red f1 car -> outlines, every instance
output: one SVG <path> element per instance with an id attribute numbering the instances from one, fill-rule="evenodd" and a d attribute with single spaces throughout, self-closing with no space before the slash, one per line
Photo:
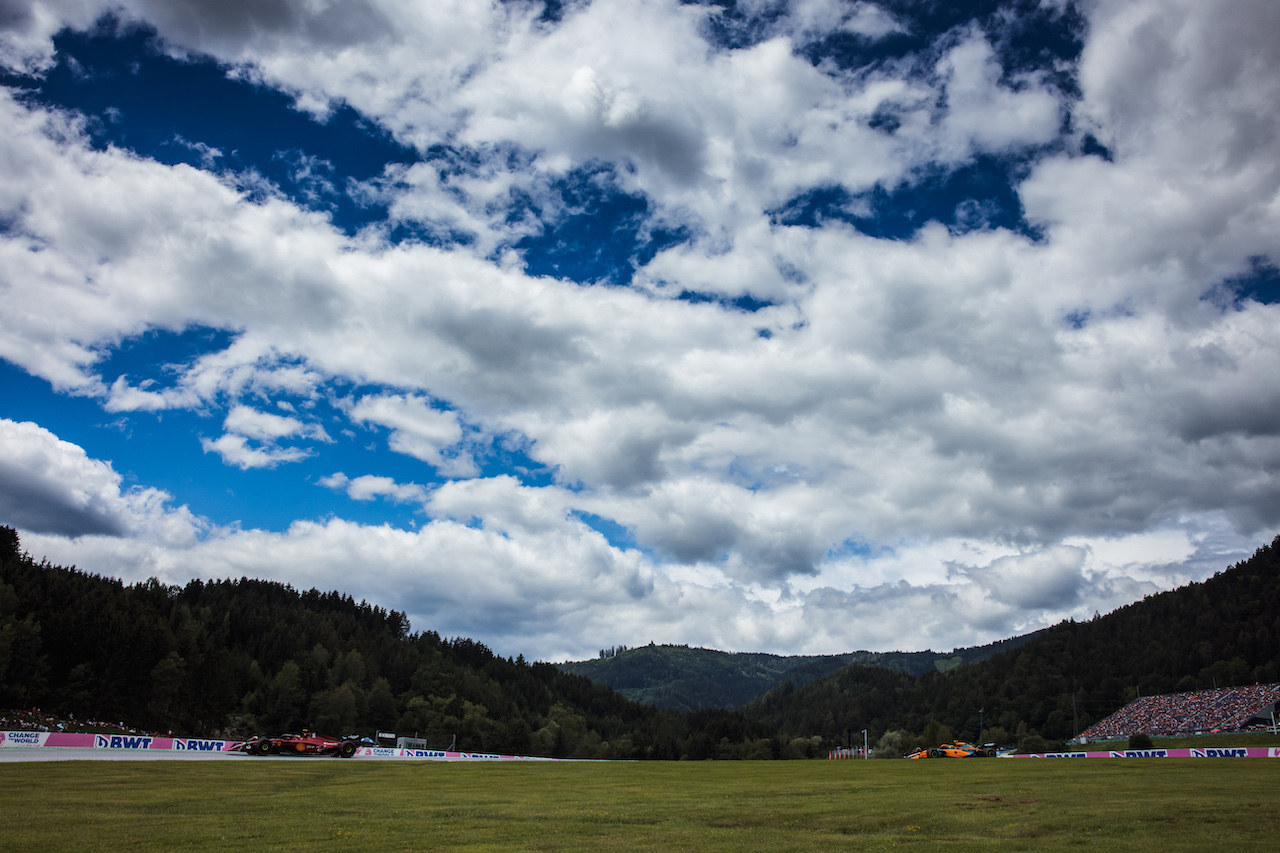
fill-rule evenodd
<path id="1" fill-rule="evenodd" d="M 276 737 L 256 737 L 235 748 L 251 755 L 257 756 L 278 755 L 353 757 L 359 747 L 359 742 L 355 738 L 339 739 L 304 731 L 302 734 L 286 733 Z"/>

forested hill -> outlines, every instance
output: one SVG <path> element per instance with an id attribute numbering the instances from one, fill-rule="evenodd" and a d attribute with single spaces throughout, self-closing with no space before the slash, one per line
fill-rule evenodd
<path id="1" fill-rule="evenodd" d="M 978 739 L 980 709 L 988 740 L 1013 739 L 1027 732 L 1065 740 L 1141 695 L 1280 681 L 1280 541 L 1279 537 L 1246 560 L 1206 580 L 1143 600 L 1087 622 L 1066 622 L 1049 629 L 1019 648 L 946 673 L 925 674 L 917 678 L 883 669 L 855 667 L 798 689 L 780 688 L 744 709 L 749 716 L 785 734 L 838 736 L 846 730 L 870 729 L 873 739 L 892 729 L 920 734 L 934 721 L 958 737 Z"/>
<path id="2" fill-rule="evenodd" d="M 1021 645 L 1036 636 L 1032 634 L 978 647 L 957 649 L 949 653 L 927 652 L 878 652 L 862 651 L 820 656 L 787 656 L 764 653 L 736 653 L 674 645 L 658 645 L 602 650 L 598 659 L 558 664 L 562 670 L 587 677 L 613 688 L 627 697 L 663 709 L 689 711 L 704 708 L 737 708 L 788 682 L 795 688 L 825 677 L 855 664 L 880 667 L 914 675 L 937 671 L 944 672 L 963 664 L 985 659 L 998 652 Z"/>
<path id="3" fill-rule="evenodd" d="M 0 707 L 33 707 L 82 719 L 122 721 L 139 728 L 193 735 L 276 734 L 305 727 L 338 735 L 386 730 L 421 735 L 443 747 L 457 734 L 458 749 L 558 756 L 638 758 L 762 757 L 801 754 L 740 714 L 712 711 L 683 716 L 641 705 L 583 677 L 564 673 L 550 664 L 506 659 L 471 639 L 444 639 L 434 632 L 409 633 L 406 616 L 334 592 L 300 591 L 279 583 L 245 579 L 165 585 L 152 580 L 134 585 L 34 560 L 22 551 L 16 531 L 0 526 Z"/>
<path id="4" fill-rule="evenodd" d="M 578 757 L 669 758 L 795 757 L 818 754 L 852 730 L 868 729 L 873 741 L 891 729 L 977 739 L 980 709 L 988 741 L 1028 734 L 1064 739 L 1141 695 L 1280 680 L 1280 537 L 1247 560 L 1203 582 L 1149 598 L 1089 622 L 1060 624 L 986 660 L 917 676 L 882 666 L 854 666 L 797 688 L 794 677 L 739 712 L 708 709 L 684 715 L 636 703 L 600 684 L 545 664 L 502 658 L 472 639 L 445 639 L 430 630 L 410 634 L 405 616 L 334 592 L 304 591 L 269 581 L 239 579 L 170 586 L 151 581 L 134 585 L 30 559 L 11 528 L 0 527 L 0 707 L 28 707 L 191 735 L 275 733 L 305 726 L 335 734 L 415 731 L 445 746 L 455 733 L 461 749 Z"/>

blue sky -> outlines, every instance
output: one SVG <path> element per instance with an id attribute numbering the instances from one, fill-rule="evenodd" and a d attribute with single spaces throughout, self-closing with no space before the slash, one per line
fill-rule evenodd
<path id="1" fill-rule="evenodd" d="M 1280 531 L 1279 347 L 1280 161 L 1275 152 L 1279 13 L 1267 1 L 1233 0 L 1216 13 L 1188 0 L 967 2 L 495 2 L 491 4 L 102 2 L 18 0 L 0 28 L 5 139 L 0 142 L 0 293 L 0 521 L 17 527 L 32 554 L 130 580 L 252 575 L 345 592 L 408 612 L 414 627 L 476 638 L 507 654 L 557 660 L 652 641 L 788 653 L 962 647 L 1109 609 L 1221 569 Z"/>

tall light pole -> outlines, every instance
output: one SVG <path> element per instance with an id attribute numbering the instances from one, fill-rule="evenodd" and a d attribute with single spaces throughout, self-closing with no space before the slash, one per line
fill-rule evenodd
<path id="1" fill-rule="evenodd" d="M 864 759 L 869 758 L 868 749 L 868 743 L 867 738 L 868 734 L 867 729 L 863 728 L 862 732 L 864 736 Z"/>
<path id="2" fill-rule="evenodd" d="M 984 708 L 980 708 L 980 729 L 978 743 L 979 747 L 983 746 L 983 718 Z"/>

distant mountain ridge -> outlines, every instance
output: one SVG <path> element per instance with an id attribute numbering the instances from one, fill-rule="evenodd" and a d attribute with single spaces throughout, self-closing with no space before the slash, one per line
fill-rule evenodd
<path id="1" fill-rule="evenodd" d="M 780 655 L 765 653 L 730 652 L 679 645 L 651 645 L 629 649 L 596 659 L 556 664 L 562 671 L 586 677 L 610 687 L 630 699 L 664 710 L 690 711 L 708 708 L 730 709 L 742 706 L 789 682 L 796 688 L 824 678 L 851 666 L 875 666 L 915 676 L 930 672 L 947 672 L 964 664 L 985 660 L 998 653 L 1014 649 L 1038 636 L 1038 632 L 979 646 L 963 648 L 945 654 L 929 650 L 914 652 L 882 652 L 860 651 L 831 655 Z"/>
<path id="2" fill-rule="evenodd" d="M 853 666 L 804 686 L 779 688 L 740 710 L 746 717 L 786 736 L 822 736 L 835 740 L 849 730 L 867 728 L 873 739 L 886 732 L 922 733 L 931 745 L 952 737 L 1022 742 L 1029 736 L 1062 742 L 1139 697 L 1280 681 L 1280 539 L 1280 535 L 1249 557 L 1203 581 L 1151 596 L 1083 622 L 1066 621 L 1045 630 L 1019 647 L 944 673 L 934 672 L 913 677 L 881 668 Z"/>
<path id="3" fill-rule="evenodd" d="M 592 758 L 812 758 L 866 728 L 871 741 L 886 740 L 887 755 L 951 739 L 1028 743 L 1064 740 L 1140 696 L 1280 681 L 1280 537 L 1210 579 L 1153 596 L 1084 622 L 1066 621 L 1038 633 L 952 652 L 859 652 L 826 656 L 785 656 L 654 645 L 631 650 L 602 650 L 602 660 L 554 665 L 500 657 L 475 640 L 409 632 L 405 616 L 334 591 L 302 590 L 266 580 L 193 580 L 180 588 L 150 580 L 136 585 L 38 561 L 22 551 L 16 530 L 0 524 L 0 708 L 29 708 L 196 734 L 297 730 L 301 726 L 342 732 L 396 729 L 453 740 L 468 750 Z M 640 704 L 612 691 L 599 672 L 612 676 Z"/>

